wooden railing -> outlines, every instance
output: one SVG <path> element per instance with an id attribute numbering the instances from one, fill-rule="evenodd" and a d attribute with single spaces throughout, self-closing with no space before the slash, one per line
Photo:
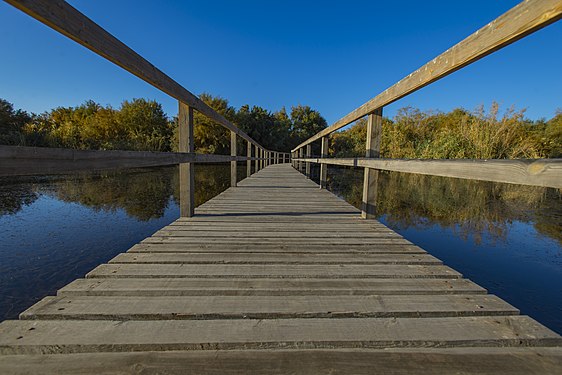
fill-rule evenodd
<path id="1" fill-rule="evenodd" d="M 255 171 L 271 164 L 281 162 L 288 162 L 289 154 L 266 149 L 208 105 L 115 37 L 63 0 L 4 0 L 8 3 L 92 51 L 145 81 L 156 88 L 178 100 L 179 106 L 178 120 L 179 126 L 179 153 L 161 153 L 122 151 L 91 151 L 56 149 L 44 149 L 10 146 L 0 146 L 0 176 L 5 175 L 66 172 L 87 169 L 95 169 L 119 167 L 130 167 L 184 163 L 180 169 L 180 177 L 188 182 L 182 190 L 186 195 L 183 202 L 187 202 L 182 209 L 182 216 L 192 216 L 194 207 L 193 162 L 231 162 L 231 186 L 237 186 L 237 161 L 247 161 L 247 175 L 252 174 L 251 162 L 255 161 Z M 193 115 L 195 110 L 229 130 L 231 135 L 231 156 L 202 154 L 195 154 L 193 135 Z M 246 156 L 237 156 L 237 136 L 247 142 Z"/>
<path id="2" fill-rule="evenodd" d="M 377 170 L 384 170 L 510 183 L 562 188 L 562 159 L 522 160 L 414 160 L 380 159 L 380 149 L 383 107 L 396 101 L 548 25 L 562 19 L 562 0 L 526 0 L 440 55 L 333 124 L 305 141 L 292 150 L 293 165 L 300 170 L 310 177 L 310 163 L 320 163 L 320 188 L 326 187 L 327 164 L 365 167 L 364 177 L 362 217 L 373 217 L 374 206 L 370 202 L 375 202 Z M 366 158 L 328 158 L 328 140 L 330 134 L 350 124 L 367 115 Z M 311 143 L 321 139 L 321 158 L 313 158 L 311 154 Z"/>

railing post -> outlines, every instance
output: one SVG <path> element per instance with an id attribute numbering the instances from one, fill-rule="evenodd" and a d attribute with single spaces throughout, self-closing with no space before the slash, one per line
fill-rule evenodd
<path id="1" fill-rule="evenodd" d="M 192 217 L 194 214 L 195 203 L 194 196 L 195 187 L 194 178 L 195 174 L 194 169 L 194 163 L 181 163 L 179 167 L 180 193 L 180 217 Z M 193 118 L 193 108 L 179 101 L 178 121 L 179 131 L 179 140 L 178 151 L 183 152 L 194 153 Z"/>
<path id="2" fill-rule="evenodd" d="M 306 177 L 310 179 L 311 177 L 311 163 L 307 161 L 305 164 L 305 171 Z M 311 144 L 308 144 L 306 147 L 306 158 L 310 158 L 311 156 Z"/>
<path id="3" fill-rule="evenodd" d="M 231 187 L 236 187 L 237 185 L 237 161 L 235 160 L 231 160 Z M 231 144 L 230 148 L 231 152 L 231 156 L 236 157 L 237 155 L 237 136 L 235 132 L 231 130 Z"/>
<path id="4" fill-rule="evenodd" d="M 320 189 L 325 189 L 327 186 L 327 172 L 328 164 L 321 163 L 320 166 Z M 327 158 L 328 156 L 328 146 L 329 146 L 328 142 L 329 136 L 325 136 L 321 138 L 321 158 Z"/>
<path id="5" fill-rule="evenodd" d="M 264 155 L 265 153 L 263 148 L 260 148 L 260 170 L 264 168 L 265 164 Z"/>
<path id="6" fill-rule="evenodd" d="M 254 145 L 254 151 L 255 159 L 254 166 L 255 172 L 258 172 L 259 170 L 259 149 L 257 145 Z"/>
<path id="7" fill-rule="evenodd" d="M 298 150 L 299 156 L 299 158 L 303 158 L 304 154 L 304 150 L 302 147 Z M 299 161 L 299 172 L 303 173 L 303 162 L 301 161 Z"/>
<path id="8" fill-rule="evenodd" d="M 247 141 L 247 163 L 247 177 L 250 177 L 251 175 L 252 164 L 251 160 L 252 152 L 252 144 L 249 142 L 251 141 Z"/>
<path id="9" fill-rule="evenodd" d="M 373 219 L 376 215 L 376 202 L 377 194 L 378 170 L 368 168 L 364 168 L 364 178 L 362 204 L 362 217 L 365 219 Z M 382 108 L 380 108 L 368 115 L 366 142 L 366 158 L 380 158 L 380 148 L 382 128 Z"/>

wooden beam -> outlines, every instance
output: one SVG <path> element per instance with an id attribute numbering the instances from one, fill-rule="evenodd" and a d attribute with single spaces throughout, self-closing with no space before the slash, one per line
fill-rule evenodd
<path id="1" fill-rule="evenodd" d="M 451 159 L 435 160 L 411 159 L 376 159 L 354 158 L 318 158 L 306 159 L 302 158 L 298 161 L 308 161 L 316 163 L 324 163 L 330 165 L 337 165 L 353 167 L 364 167 L 383 170 L 458 178 L 476 180 L 557 188 L 562 190 L 562 159 L 514 160 L 481 160 Z"/>
<path id="2" fill-rule="evenodd" d="M 254 140 L 201 100 L 111 34 L 66 2 L 61 0 L 5 0 L 6 2 L 106 59 L 117 65 L 167 94 L 195 109 L 199 112 L 237 134 L 246 140 L 256 144 Z"/>
<path id="3" fill-rule="evenodd" d="M 365 219 L 372 219 L 376 218 L 376 206 L 378 177 L 379 171 L 371 168 L 364 168 L 363 194 L 362 197 L 361 216 Z M 382 129 L 382 108 L 378 108 L 374 113 L 369 115 L 368 118 L 366 136 L 366 158 L 380 158 L 380 149 Z"/>
<path id="4" fill-rule="evenodd" d="M 259 170 L 259 150 L 258 145 L 254 145 L 254 150 L 255 158 L 256 158 L 254 162 L 255 163 L 254 167 L 255 171 L 254 173 L 258 172 Z"/>
<path id="5" fill-rule="evenodd" d="M 194 177 L 195 179 L 194 163 L 180 163 L 179 168 L 180 200 L 180 217 L 191 217 L 194 215 L 195 203 L 195 186 Z M 186 152 L 195 153 L 193 129 L 194 125 L 193 116 L 193 108 L 179 101 L 178 123 L 179 131 L 179 141 L 178 150 L 181 152 Z"/>
<path id="6" fill-rule="evenodd" d="M 233 160 L 231 162 L 231 187 L 236 187 L 237 185 L 237 161 Z M 231 153 L 231 157 L 236 157 L 237 155 L 237 136 L 235 132 L 231 131 L 231 144 L 230 149 Z"/>
<path id="7" fill-rule="evenodd" d="M 250 177 L 252 173 L 251 172 L 252 166 L 252 162 L 249 158 L 247 161 L 247 177 Z M 247 145 L 247 156 L 250 157 L 252 156 L 252 145 L 248 140 Z"/>
<path id="8" fill-rule="evenodd" d="M 54 148 L 11 146 L 0 145 L 0 176 L 35 175 L 57 174 L 70 172 L 87 171 L 121 168 L 130 168 L 171 165 L 183 163 L 225 163 L 233 160 L 246 161 L 247 157 L 238 156 L 234 159 L 228 155 L 198 154 L 193 153 L 137 151 L 100 150 L 81 150 Z"/>
<path id="9" fill-rule="evenodd" d="M 321 164 L 320 167 L 320 189 L 324 189 L 327 188 L 327 164 Z M 328 156 L 329 138 L 330 137 L 326 136 L 321 138 L 321 158 L 327 158 Z"/>
<path id="10" fill-rule="evenodd" d="M 310 179 L 311 177 L 311 164 L 308 162 L 306 162 L 305 165 L 305 173 L 306 177 Z M 312 155 L 311 149 L 311 145 L 309 143 L 306 147 L 306 156 L 304 157 L 310 158 Z"/>
<path id="11" fill-rule="evenodd" d="M 562 0 L 526 0 L 521 3 L 437 57 L 350 113 L 296 147 L 295 150 L 319 139 L 367 115 L 377 109 L 394 102 L 494 52 L 562 18 Z"/>

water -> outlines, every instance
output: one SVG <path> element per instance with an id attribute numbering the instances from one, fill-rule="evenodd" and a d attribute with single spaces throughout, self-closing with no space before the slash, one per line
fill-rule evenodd
<path id="1" fill-rule="evenodd" d="M 561 191 L 553 189 L 391 172 L 380 171 L 378 180 L 377 195 L 377 219 L 475 282 L 497 295 L 558 333 L 562 333 L 562 196 Z M 360 209 L 362 197 L 363 169 L 329 167 L 328 172 L 328 189 Z"/>
<path id="2" fill-rule="evenodd" d="M 172 166 L 63 176 L 0 178 L 0 283 L 0 320 L 16 318 L 19 313 L 47 295 L 53 295 L 58 289 L 129 248 L 179 217 L 179 195 L 178 166 Z M 206 165 L 195 166 L 196 191 L 195 196 L 196 204 L 201 204 L 225 190 L 230 185 L 230 165 Z"/>
<path id="3" fill-rule="evenodd" d="M 379 174 L 377 207 L 379 220 L 465 275 L 555 331 L 562 333 L 562 198 L 558 190 L 386 172 Z M 0 178 L 0 320 L 17 317 L 19 313 L 46 295 L 53 295 L 56 290 L 127 249 L 177 218 L 179 214 L 178 168 L 174 166 L 62 176 Z M 230 182 L 230 165 L 196 165 L 196 204 L 200 204 L 226 189 Z M 346 168 L 329 168 L 328 179 L 329 189 L 358 207 L 361 201 L 362 183 L 362 170 Z M 246 173 L 242 163 L 239 168 L 239 180 Z"/>

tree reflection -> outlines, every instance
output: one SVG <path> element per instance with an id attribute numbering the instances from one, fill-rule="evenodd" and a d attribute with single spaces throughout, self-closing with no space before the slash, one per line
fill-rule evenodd
<path id="1" fill-rule="evenodd" d="M 84 173 L 36 178 L 32 177 L 26 177 L 6 179 L 0 179 L 0 215 L 12 214 L 16 213 L 26 206 L 31 204 L 43 194 L 53 197 L 64 202 L 75 203 L 100 211 L 113 212 L 119 210 L 125 210 L 126 214 L 139 220 L 144 221 L 162 217 L 171 203 L 179 204 L 179 179 L 178 166 L 116 170 L 93 173 Z M 204 164 L 195 166 L 195 202 L 197 206 L 212 198 L 228 188 L 230 183 L 230 166 L 226 164 Z"/>
<path id="2" fill-rule="evenodd" d="M 15 214 L 26 206 L 30 205 L 38 199 L 39 195 L 34 190 L 33 182 L 28 182 L 24 184 L 10 182 L 5 178 L 0 179 L 0 180 L 0 216 L 10 214 Z"/>
<path id="3" fill-rule="evenodd" d="M 173 190 L 172 185 L 176 168 L 172 167 L 153 168 L 129 170 L 125 172 L 121 171 L 113 171 L 96 174 L 85 174 L 71 175 L 53 187 L 51 194 L 58 199 L 65 202 L 77 203 L 95 210 L 108 211 L 124 210 L 128 215 L 143 221 L 162 217 L 169 203 Z"/>
<path id="4" fill-rule="evenodd" d="M 462 238 L 471 237 L 480 242 L 486 234 L 496 241 L 505 239 L 508 227 L 514 220 L 532 224 L 538 232 L 562 243 L 562 196 L 559 190 L 544 188 L 383 171 L 379 174 L 377 201 L 377 217 L 384 217 L 389 224 L 397 228 L 428 227 L 438 224 L 453 230 Z M 43 193 L 65 202 L 77 203 L 95 210 L 108 211 L 122 210 L 132 217 L 144 221 L 162 217 L 170 204 L 179 204 L 179 179 L 178 166 L 172 166 L 50 177 L 31 177 L 16 179 L 0 179 L 0 215 L 13 214 L 35 201 Z M 195 203 L 197 207 L 230 187 L 230 164 L 200 164 L 195 166 Z M 356 207 L 361 207 L 363 175 L 363 169 L 329 167 L 328 187 Z M 245 175 L 245 167 L 239 166 L 240 173 Z"/>
<path id="5" fill-rule="evenodd" d="M 381 171 L 378 184 L 378 192 L 376 204 L 378 218 L 384 216 L 390 225 L 404 229 L 411 227 L 427 227 L 437 224 L 452 229 L 462 238 L 473 237 L 477 242 L 481 242 L 484 235 L 488 235 L 495 240 L 504 240 L 508 225 L 515 221 L 532 223 L 537 231 L 562 243 L 562 215 L 561 192 L 555 189 L 478 181 L 393 172 Z M 329 189 L 339 195 L 356 207 L 361 208 L 363 169 L 341 168 L 330 168 L 329 179 Z"/>

